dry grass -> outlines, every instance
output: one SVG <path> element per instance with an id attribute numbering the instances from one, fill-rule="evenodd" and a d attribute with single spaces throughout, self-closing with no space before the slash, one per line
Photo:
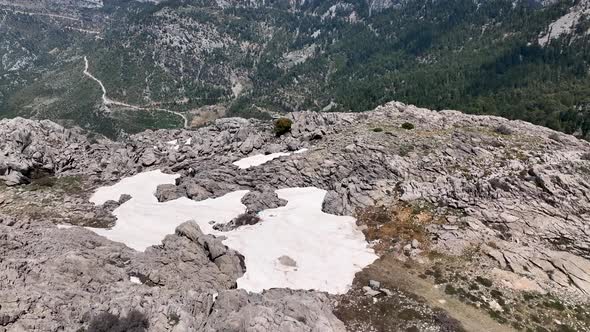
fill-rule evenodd
<path id="1" fill-rule="evenodd" d="M 421 208 L 405 203 L 399 202 L 390 206 L 373 206 L 357 210 L 356 215 L 358 224 L 366 226 L 364 231 L 365 235 L 369 241 L 380 240 L 379 244 L 375 246 L 375 250 L 381 252 L 387 249 L 393 242 L 417 240 L 421 243 L 424 248 L 428 247 L 430 239 L 426 230 L 426 226 L 430 224 L 442 222 L 441 218 L 437 217 L 427 208 Z"/>

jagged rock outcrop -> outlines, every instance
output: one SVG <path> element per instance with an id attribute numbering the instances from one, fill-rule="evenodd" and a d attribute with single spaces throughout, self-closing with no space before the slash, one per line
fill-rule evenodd
<path id="1" fill-rule="evenodd" d="M 140 253 L 81 228 L 60 229 L 42 221 L 19 220 L 0 215 L 0 265 L 2 272 L 0 279 L 0 329 L 11 331 L 100 329 L 109 326 L 138 327 L 140 331 L 218 331 L 226 329 L 242 330 L 245 325 L 276 331 L 313 330 L 345 331 L 342 325 L 331 313 L 329 302 L 324 295 L 301 291 L 275 290 L 261 294 L 249 294 L 241 290 L 233 290 L 236 278 L 243 273 L 243 267 L 238 254 L 222 245 L 220 240 L 201 233 L 195 222 L 187 222 L 178 227 L 175 234 L 166 237 L 161 246 L 156 246 Z"/>
<path id="2" fill-rule="evenodd" d="M 242 203 L 246 206 L 248 211 L 252 213 L 257 213 L 263 210 L 275 208 L 287 205 L 287 201 L 279 198 L 272 188 L 268 187 L 262 187 L 252 191 L 245 195 L 242 199 Z"/>
<path id="3" fill-rule="evenodd" d="M 181 191 L 176 185 L 172 184 L 162 184 L 164 185 L 159 185 L 155 194 L 159 202 L 165 202 L 171 200 L 173 200 L 180 197 L 186 196 L 186 194 Z"/>
<path id="4" fill-rule="evenodd" d="M 13 185 L 29 183 L 31 178 L 46 173 L 50 174 L 77 167 L 76 160 L 81 148 L 80 142 L 86 138 L 49 121 L 30 121 L 17 118 L 13 119 L 0 121 L 2 128 L 0 135 L 0 149 L 2 156 L 0 160 L 0 180 L 4 180 L 7 185 Z"/>
<path id="5" fill-rule="evenodd" d="M 209 318 L 209 323 L 205 326 L 204 331 L 240 331 L 244 330 L 263 331 L 345 331 L 345 327 L 341 322 L 321 313 L 330 312 L 331 308 L 327 296 L 321 294 L 313 295 L 304 292 L 279 289 L 273 289 L 261 294 L 252 294 L 247 296 L 245 292 L 220 292 L 213 310 L 212 314 Z"/>

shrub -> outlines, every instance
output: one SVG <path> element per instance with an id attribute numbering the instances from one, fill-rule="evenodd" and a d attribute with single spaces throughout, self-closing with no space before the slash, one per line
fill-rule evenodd
<path id="1" fill-rule="evenodd" d="M 274 131 L 277 136 L 280 136 L 290 131 L 291 130 L 292 122 L 290 119 L 286 118 L 280 118 L 275 121 L 274 127 Z"/>
<path id="2" fill-rule="evenodd" d="M 101 332 L 105 331 L 116 332 L 145 332 L 149 330 L 149 322 L 146 316 L 142 313 L 136 310 L 132 310 L 126 317 L 120 317 L 107 312 L 100 313 L 91 320 L 87 332 Z"/>
<path id="3" fill-rule="evenodd" d="M 513 131 L 505 125 L 501 125 L 495 128 L 495 132 L 502 135 L 509 135 L 513 134 Z"/>
<path id="4" fill-rule="evenodd" d="M 475 280 L 482 285 L 486 287 L 491 287 L 493 284 L 493 282 L 489 279 L 479 276 L 475 278 Z"/>
<path id="5" fill-rule="evenodd" d="M 383 130 L 383 128 L 378 127 L 371 130 L 374 132 L 382 132 Z"/>
<path id="6" fill-rule="evenodd" d="M 32 183 L 38 186 L 43 187 L 53 187 L 56 183 L 57 181 L 55 177 L 50 176 L 46 176 L 38 179 L 33 180 L 33 182 Z"/>
<path id="7" fill-rule="evenodd" d="M 170 312 L 168 315 L 168 321 L 170 325 L 175 326 L 179 323 L 180 319 L 180 317 L 177 313 L 173 312 Z"/>
<path id="8" fill-rule="evenodd" d="M 458 291 L 455 287 L 450 284 L 447 284 L 445 288 L 445 293 L 450 295 L 454 295 L 458 293 Z"/>
<path id="9" fill-rule="evenodd" d="M 245 213 L 240 215 L 231 221 L 237 226 L 237 227 L 247 225 L 252 225 L 256 224 L 261 221 L 261 218 L 256 214 L 249 213 Z"/>
<path id="10" fill-rule="evenodd" d="M 399 146 L 399 155 L 402 157 L 406 157 L 408 156 L 410 152 L 414 151 L 415 147 L 413 145 L 409 144 L 403 144 Z"/>
<path id="11" fill-rule="evenodd" d="M 254 225 L 261 221 L 261 218 L 255 213 L 243 213 L 229 222 L 224 224 L 215 224 L 212 228 L 216 230 L 225 232 L 234 230 L 242 226 L 250 225 Z"/>
<path id="12" fill-rule="evenodd" d="M 402 128 L 407 130 L 411 130 L 415 128 L 414 124 L 407 122 L 406 122 L 402 124 L 401 127 Z"/>

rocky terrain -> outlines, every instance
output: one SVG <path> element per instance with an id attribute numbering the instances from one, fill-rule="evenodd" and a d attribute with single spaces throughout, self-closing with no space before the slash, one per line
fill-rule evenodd
<path id="1" fill-rule="evenodd" d="M 466 115 L 455 111 L 433 111 L 393 102 L 366 113 L 290 113 L 293 125 L 289 133 L 277 137 L 271 121 L 226 118 L 196 130 L 150 130 L 115 141 L 74 128 L 65 128 L 52 122 L 18 118 L 0 121 L 0 251 L 0 331 L 72 330 L 275 331 L 445 331 L 457 330 L 488 331 L 532 330 L 579 331 L 590 330 L 588 303 L 590 291 L 590 196 L 590 143 L 532 124 L 495 117 Z M 181 175 L 174 185 L 161 185 L 155 194 L 160 202 L 185 197 L 199 201 L 243 189 L 252 191 L 242 200 L 251 213 L 286 204 L 273 193 L 276 189 L 312 186 L 327 190 L 322 209 L 330 214 L 353 215 L 380 258 L 358 274 L 349 292 L 342 295 L 275 289 L 256 294 L 234 288 L 244 269 L 241 254 L 225 247 L 218 238 L 203 234 L 195 223 L 183 223 L 159 245 L 140 253 L 76 226 L 111 227 L 117 220 L 110 212 L 129 197 L 97 207 L 87 200 L 96 188 L 153 168 Z M 274 159 L 258 166 L 242 169 L 232 164 L 247 156 L 302 150 L 308 151 Z M 236 220 L 228 228 L 252 222 Z"/>

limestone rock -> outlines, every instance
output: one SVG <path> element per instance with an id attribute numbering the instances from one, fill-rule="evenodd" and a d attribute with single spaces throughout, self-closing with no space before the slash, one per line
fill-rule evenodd
<path id="1" fill-rule="evenodd" d="M 14 186 L 22 184 L 26 184 L 30 182 L 30 179 L 25 176 L 20 172 L 15 170 L 7 170 L 5 175 L 0 175 L 0 180 L 4 180 L 4 183 L 8 186 Z"/>
<path id="2" fill-rule="evenodd" d="M 162 184 L 164 185 L 159 185 L 155 194 L 159 202 L 164 202 L 176 199 L 184 196 L 182 192 L 176 185 L 172 184 Z"/>
<path id="3" fill-rule="evenodd" d="M 234 323 L 258 324 L 269 331 L 315 330 L 330 331 L 344 331 L 343 326 L 332 313 L 326 295 L 300 291 L 275 290 L 260 294 L 249 294 L 244 291 L 233 290 L 237 278 L 244 272 L 238 253 L 222 248 L 221 240 L 202 234 L 195 222 L 187 222 L 178 227 L 175 234 L 166 237 L 161 246 L 155 246 L 142 253 L 136 252 L 120 244 L 112 242 L 83 228 L 58 229 L 42 221 L 17 220 L 0 215 L 0 253 L 4 259 L 0 262 L 3 278 L 0 278 L 0 303 L 2 307 L 1 324 L 9 330 L 54 330 L 59 328 L 93 330 L 112 322 L 124 326 L 142 326 L 150 330 L 168 330 L 187 329 L 197 331 L 218 331 L 233 326 L 239 329 L 243 325 Z M 16 258 L 26 254 L 33 258 L 25 266 Z M 283 317 L 263 323 L 255 323 L 262 317 Z M 23 238 L 29 238 L 28 243 L 19 242 Z M 50 310 L 56 306 L 63 310 Z"/>
<path id="4" fill-rule="evenodd" d="M 260 190 L 252 191 L 245 195 L 242 199 L 242 203 L 246 206 L 248 211 L 252 213 L 257 213 L 263 210 L 275 208 L 287 205 L 287 201 L 279 198 L 275 191 L 268 187 L 265 188 L 261 188 Z"/>
<path id="5" fill-rule="evenodd" d="M 157 159 L 153 151 L 149 150 L 143 154 L 141 158 L 141 163 L 142 165 L 147 167 L 152 165 L 156 163 Z"/>

